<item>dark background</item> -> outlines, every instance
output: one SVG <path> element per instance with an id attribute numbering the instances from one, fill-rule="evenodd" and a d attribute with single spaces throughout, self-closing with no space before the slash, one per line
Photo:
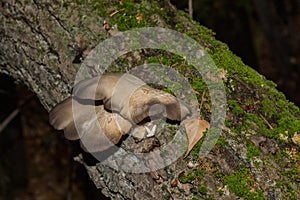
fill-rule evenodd
<path id="1" fill-rule="evenodd" d="M 238 1 L 220 0 L 193 0 L 193 19 L 216 32 L 216 38 L 226 43 L 235 54 L 242 58 L 245 63 L 267 77 L 267 79 L 274 81 L 289 100 L 295 103 L 299 106 L 300 104 L 300 8 L 300 0 L 280 0 L 276 1 L 270 0 L 242 0 Z M 188 1 L 181 1 L 171 0 L 177 7 L 188 12 Z"/>

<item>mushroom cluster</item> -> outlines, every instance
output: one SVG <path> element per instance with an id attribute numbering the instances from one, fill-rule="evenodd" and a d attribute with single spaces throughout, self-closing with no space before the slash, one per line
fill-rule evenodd
<path id="1" fill-rule="evenodd" d="M 123 135 L 130 132 L 141 138 L 148 134 L 152 135 L 153 130 L 149 130 L 144 123 L 145 119 L 157 116 L 162 116 L 173 121 L 183 122 L 185 126 L 189 143 L 188 152 L 203 135 L 203 133 L 209 126 L 208 122 L 194 117 L 188 117 L 192 114 L 190 108 L 184 103 L 171 94 L 148 86 L 145 82 L 133 75 L 121 73 L 106 73 L 102 75 L 84 80 L 75 85 L 73 89 L 73 96 L 66 99 L 54 107 L 49 114 L 50 123 L 56 130 L 64 130 L 65 137 L 70 140 L 79 140 L 84 151 L 93 152 L 103 151 L 118 143 Z"/>

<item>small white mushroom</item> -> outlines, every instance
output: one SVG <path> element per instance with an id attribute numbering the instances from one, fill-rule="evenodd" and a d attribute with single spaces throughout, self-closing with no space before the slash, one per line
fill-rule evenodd
<path id="1" fill-rule="evenodd" d="M 153 137 L 155 134 L 157 125 L 153 125 L 151 129 L 146 126 L 145 127 L 145 128 L 147 132 L 146 138 L 147 137 Z"/>

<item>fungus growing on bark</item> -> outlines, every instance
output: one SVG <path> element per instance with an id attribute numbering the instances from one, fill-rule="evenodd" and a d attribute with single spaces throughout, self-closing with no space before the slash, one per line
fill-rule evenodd
<path id="1" fill-rule="evenodd" d="M 116 112 L 133 123 L 138 123 L 147 117 L 159 114 L 165 114 L 168 119 L 176 121 L 180 121 L 191 113 L 188 107 L 174 96 L 166 92 L 152 88 L 140 79 L 130 74 L 116 73 L 108 73 L 101 76 L 81 81 L 81 82 L 74 87 L 74 94 L 77 98 L 82 99 L 102 100 L 105 108 Z M 166 108 L 162 110 L 162 106 Z M 165 109 L 166 113 L 162 113 Z"/>
<path id="2" fill-rule="evenodd" d="M 131 130 L 137 137 L 152 136 L 155 131 L 141 124 L 145 118 L 161 115 L 173 121 L 183 121 L 186 128 L 189 144 L 188 153 L 199 139 L 202 137 L 203 133 L 208 126 L 208 122 L 205 123 L 197 118 L 193 118 L 185 119 L 192 113 L 188 106 L 174 96 L 166 92 L 152 88 L 140 79 L 130 74 L 116 73 L 107 73 L 100 76 L 84 80 L 80 82 L 75 86 L 73 91 L 74 97 L 65 100 L 52 109 L 49 116 L 51 125 L 56 129 L 60 130 L 64 130 L 65 137 L 70 140 L 75 140 L 80 139 L 84 150 L 94 152 L 104 150 L 119 142 L 122 136 Z M 99 106 L 92 103 L 83 104 L 83 101 L 102 102 Z M 194 126 L 202 126 L 201 128 L 193 127 Z M 89 149 L 84 149 L 87 144 Z"/>
<path id="3" fill-rule="evenodd" d="M 55 107 L 51 111 L 49 115 L 50 123 L 55 129 L 60 130 L 64 130 L 64 135 L 67 139 L 72 140 L 76 140 L 80 139 L 81 145 L 83 149 L 87 151 L 84 146 L 89 146 L 89 151 L 95 152 L 100 151 L 107 149 L 113 145 L 118 143 L 122 136 L 123 135 L 128 133 L 132 126 L 130 122 L 122 117 L 116 113 L 112 113 L 105 110 L 103 105 L 89 105 L 91 104 L 76 106 L 80 102 L 70 97 L 60 103 Z M 74 107 L 79 108 L 77 115 L 73 113 L 72 108 L 72 102 Z M 92 110 L 94 107 L 96 116 L 92 117 L 94 116 L 89 112 L 85 112 L 88 110 Z"/>

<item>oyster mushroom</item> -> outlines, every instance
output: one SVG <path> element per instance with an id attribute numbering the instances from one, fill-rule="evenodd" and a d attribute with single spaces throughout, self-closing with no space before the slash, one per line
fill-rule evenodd
<path id="1" fill-rule="evenodd" d="M 199 125 L 201 120 L 196 118 L 185 119 L 191 114 L 189 107 L 172 95 L 166 92 L 152 88 L 140 79 L 130 74 L 114 73 L 107 73 L 100 76 L 84 80 L 78 83 L 73 90 L 74 98 L 68 98 L 60 103 L 49 112 L 50 123 L 55 129 L 64 130 L 64 134 L 67 139 L 72 140 L 80 139 L 82 146 L 85 151 L 93 152 L 102 151 L 118 143 L 123 135 L 130 131 L 142 139 L 146 134 L 152 136 L 155 131 L 155 127 L 150 129 L 142 124 L 140 124 L 145 118 L 159 115 L 163 115 L 170 120 L 181 121 L 186 119 L 185 125 L 189 142 L 188 153 L 194 145 L 202 136 L 203 131 L 208 127 L 207 122 L 202 129 L 196 127 L 192 129 L 191 124 Z M 87 100 L 97 101 L 101 100 L 103 104 L 99 105 L 92 103 L 86 104 L 82 102 Z"/>
<path id="2" fill-rule="evenodd" d="M 102 151 L 118 143 L 122 136 L 123 135 L 128 133 L 132 126 L 130 122 L 122 117 L 116 113 L 107 112 L 102 104 L 97 106 L 88 104 L 87 105 L 83 105 L 73 98 L 69 97 L 60 103 L 51 110 L 49 114 L 49 122 L 55 129 L 60 130 L 64 130 L 64 135 L 67 139 L 72 140 L 76 140 L 80 139 L 81 146 L 85 151 L 89 151 L 93 152 Z M 73 114 L 72 108 L 72 103 L 75 108 L 80 108 Z M 89 112 L 93 109 L 95 109 L 96 116 Z"/>
<path id="3" fill-rule="evenodd" d="M 87 99 L 102 100 L 105 108 L 117 112 L 123 117 L 134 123 L 138 123 L 147 117 L 159 114 L 164 114 L 169 120 L 180 121 L 190 114 L 191 114 L 190 109 L 181 101 L 174 96 L 166 92 L 152 88 L 140 79 L 133 75 L 120 73 L 107 73 L 107 74 L 82 81 L 77 84 L 74 89 L 74 95 L 80 99 Z"/>

